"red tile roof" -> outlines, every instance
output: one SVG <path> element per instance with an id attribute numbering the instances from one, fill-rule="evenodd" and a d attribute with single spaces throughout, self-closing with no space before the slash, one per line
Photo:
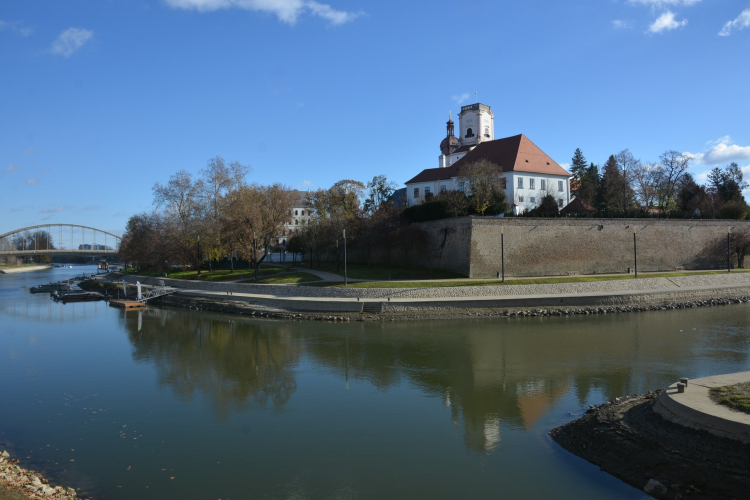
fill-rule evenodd
<path id="1" fill-rule="evenodd" d="M 451 179 L 458 176 L 464 165 L 480 160 L 485 159 L 500 166 L 503 172 L 515 171 L 546 175 L 556 175 L 567 176 L 571 175 L 556 163 L 531 141 L 524 134 L 515 136 L 481 143 L 450 167 L 426 169 L 405 184 Z"/>

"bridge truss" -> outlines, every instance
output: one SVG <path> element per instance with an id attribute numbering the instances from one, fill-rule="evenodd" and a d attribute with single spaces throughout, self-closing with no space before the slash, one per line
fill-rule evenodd
<path id="1" fill-rule="evenodd" d="M 118 255 L 122 238 L 111 233 L 91 227 L 71 224 L 49 224 L 26 227 L 0 235 L 0 256 L 58 255 L 63 254 L 101 255 Z"/>

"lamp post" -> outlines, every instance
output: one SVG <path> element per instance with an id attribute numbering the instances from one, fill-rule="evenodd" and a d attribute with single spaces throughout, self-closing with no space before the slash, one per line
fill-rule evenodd
<path id="1" fill-rule="evenodd" d="M 344 257 L 344 268 L 345 288 L 348 284 L 347 269 L 347 258 L 346 243 L 346 239 L 345 228 L 343 231 L 343 235 Z"/>
<path id="2" fill-rule="evenodd" d="M 253 247 L 254 251 L 253 255 L 254 275 L 254 279 L 257 281 L 257 245 L 256 234 L 257 233 L 253 232 Z"/>
<path id="3" fill-rule="evenodd" d="M 201 273 L 201 260 L 200 239 L 200 235 L 198 235 L 198 261 L 197 274 L 200 275 Z"/>

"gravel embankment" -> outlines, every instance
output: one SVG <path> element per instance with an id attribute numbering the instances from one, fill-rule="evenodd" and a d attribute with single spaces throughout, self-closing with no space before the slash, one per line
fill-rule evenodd
<path id="1" fill-rule="evenodd" d="M 42 475 L 29 470 L 22 469 L 17 464 L 18 460 L 11 460 L 6 450 L 0 454 L 0 500 L 19 500 L 23 499 L 44 500 L 52 499 L 65 500 L 73 500 L 78 498 L 76 491 L 72 488 L 65 488 L 61 486 L 52 487 Z"/>
<path id="2" fill-rule="evenodd" d="M 638 396 L 628 396 L 607 402 L 598 407 L 590 407 L 584 416 L 550 432 L 552 439 L 572 453 L 598 466 L 605 471 L 658 499 L 738 499 L 750 497 L 750 446 L 737 441 L 718 437 L 706 432 L 692 429 L 667 421 L 653 411 L 652 405 L 660 391 Z"/>
<path id="3" fill-rule="evenodd" d="M 750 286 L 750 273 L 722 274 L 686 276 L 670 278 L 649 278 L 571 283 L 520 285 L 503 285 L 409 288 L 337 288 L 279 285 L 265 285 L 164 279 L 165 284 L 178 288 L 224 292 L 246 293 L 287 297 L 295 296 L 303 297 L 370 298 L 439 298 L 517 296 L 557 294 L 575 294 L 643 291 L 705 286 L 728 285 L 734 284 Z M 125 279 L 131 284 L 138 280 L 143 284 L 158 285 L 160 278 L 113 274 L 114 279 Z"/>

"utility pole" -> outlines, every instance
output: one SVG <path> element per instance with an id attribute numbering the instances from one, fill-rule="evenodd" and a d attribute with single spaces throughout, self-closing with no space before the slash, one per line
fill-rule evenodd
<path id="1" fill-rule="evenodd" d="M 253 236 L 253 247 L 254 251 L 253 256 L 254 262 L 253 260 L 254 270 L 254 278 L 257 282 L 257 271 L 258 267 L 257 262 L 257 245 L 256 234 L 254 231 Z"/>
<path id="2" fill-rule="evenodd" d="M 346 241 L 345 228 L 343 231 L 343 235 L 344 257 L 344 269 L 345 287 L 348 286 L 347 267 L 347 256 L 346 245 Z"/>
<path id="3" fill-rule="evenodd" d="M 337 238 L 336 241 L 336 271 L 337 275 L 339 273 L 340 263 L 339 243 L 339 238 Z"/>
<path id="4" fill-rule="evenodd" d="M 639 277 L 638 276 L 638 266 L 637 245 L 636 234 L 634 231 L 633 235 L 634 247 L 634 262 L 635 278 Z"/>
<path id="5" fill-rule="evenodd" d="M 501 261 L 502 279 L 503 284 L 505 282 L 505 278 L 504 247 L 504 233 L 501 233 Z"/>
<path id="6" fill-rule="evenodd" d="M 731 232 L 728 232 L 727 237 L 727 266 L 728 272 L 731 272 Z"/>

